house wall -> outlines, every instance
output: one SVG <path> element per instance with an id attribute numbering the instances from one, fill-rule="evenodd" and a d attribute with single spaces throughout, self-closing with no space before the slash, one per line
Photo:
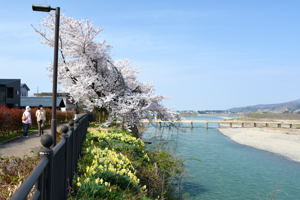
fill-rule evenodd
<path id="1" fill-rule="evenodd" d="M 5 105 L 9 107 L 19 107 L 20 105 L 20 84 L 21 84 L 19 79 L 17 79 L 15 80 L 8 81 L 4 84 L 1 84 L 0 87 L 0 105 Z"/>
<path id="2" fill-rule="evenodd" d="M 65 109 L 68 110 L 73 110 L 77 107 L 73 104 L 69 102 L 71 101 L 68 100 L 69 97 L 63 97 L 63 100 L 65 104 Z"/>
<path id="3" fill-rule="evenodd" d="M 27 98 L 28 94 L 28 90 L 26 88 L 22 87 L 21 88 L 21 96 L 26 96 Z"/>
<path id="4" fill-rule="evenodd" d="M 6 84 L 6 103 L 8 107 L 19 107 L 20 105 L 20 80 L 17 80 Z"/>
<path id="5" fill-rule="evenodd" d="M 6 89 L 5 85 L 0 85 L 0 106 L 7 104 L 6 103 Z"/>

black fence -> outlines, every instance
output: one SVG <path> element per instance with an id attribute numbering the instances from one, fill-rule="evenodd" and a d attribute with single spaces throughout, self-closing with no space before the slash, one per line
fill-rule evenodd
<path id="1" fill-rule="evenodd" d="M 31 173 L 25 180 L 17 191 L 12 195 L 11 200 L 22 200 L 30 197 L 33 200 L 63 200 L 67 199 L 68 189 L 72 185 L 72 181 L 77 165 L 77 161 L 81 151 L 82 144 L 86 135 L 89 122 L 89 117 L 86 113 L 82 115 L 79 115 L 75 122 L 70 122 L 69 127 L 65 126 L 61 129 L 63 133 L 60 142 L 52 148 L 49 147 L 52 145 L 52 137 L 49 135 L 42 135 L 41 142 L 44 148 L 40 153 L 42 157 L 40 161 Z"/>

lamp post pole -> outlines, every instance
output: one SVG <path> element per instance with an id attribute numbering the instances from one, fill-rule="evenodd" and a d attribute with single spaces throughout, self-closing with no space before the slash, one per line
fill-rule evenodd
<path id="1" fill-rule="evenodd" d="M 57 145 L 56 144 L 57 123 L 56 109 L 57 105 L 56 106 L 57 92 L 57 79 L 58 59 L 58 55 L 59 35 L 59 31 L 60 11 L 60 7 L 52 8 L 48 5 L 32 5 L 32 8 L 34 11 L 49 12 L 52 10 L 55 10 L 55 30 L 54 35 L 55 33 L 54 40 L 54 52 L 53 71 L 53 78 L 52 83 L 53 81 L 52 94 L 52 111 L 51 126 L 51 130 L 53 141 L 53 146 Z"/>
<path id="2" fill-rule="evenodd" d="M 56 139 L 57 123 L 56 110 L 57 104 L 56 106 L 57 92 L 57 78 L 58 60 L 58 54 L 59 36 L 59 28 L 60 12 L 60 8 L 58 7 L 54 10 L 56 11 L 55 16 L 55 33 L 54 48 L 54 52 L 53 71 L 53 81 L 52 100 L 52 113 L 51 126 L 51 130 L 53 138 L 53 146 L 57 145 L 56 144 Z"/>

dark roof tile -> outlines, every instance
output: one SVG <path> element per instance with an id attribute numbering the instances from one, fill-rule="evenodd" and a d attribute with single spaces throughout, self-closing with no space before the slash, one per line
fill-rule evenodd
<path id="1" fill-rule="evenodd" d="M 52 97 L 21 97 L 21 107 L 29 106 L 34 107 L 38 107 L 36 106 L 43 105 L 45 107 L 51 107 L 52 105 Z M 61 107 L 59 106 L 62 102 L 64 106 L 65 104 L 62 97 L 57 97 L 57 102 L 56 100 L 57 107 Z"/>

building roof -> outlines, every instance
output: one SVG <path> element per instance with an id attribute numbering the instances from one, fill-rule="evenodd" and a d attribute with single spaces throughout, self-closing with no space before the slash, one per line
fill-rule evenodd
<path id="1" fill-rule="evenodd" d="M 0 79 L 0 84 L 6 85 L 7 84 L 18 81 L 19 81 L 20 83 L 21 79 Z"/>
<path id="2" fill-rule="evenodd" d="M 38 107 L 39 105 L 43 105 L 43 107 L 52 107 L 52 97 L 23 97 L 22 95 L 21 100 L 21 107 L 29 106 L 34 107 Z M 57 107 L 65 107 L 65 102 L 64 104 L 63 98 L 59 97 L 57 97 L 57 102 L 56 100 Z"/>
<path id="3" fill-rule="evenodd" d="M 50 92 L 43 92 L 39 93 L 34 93 L 34 96 L 41 97 L 45 97 L 52 96 L 52 93 Z M 57 95 L 57 97 L 68 97 L 69 95 L 69 93 L 60 92 L 62 93 L 58 92 Z"/>
<path id="4" fill-rule="evenodd" d="M 22 83 L 21 86 L 22 87 L 28 90 L 29 91 L 30 91 L 29 87 L 24 83 Z"/>

